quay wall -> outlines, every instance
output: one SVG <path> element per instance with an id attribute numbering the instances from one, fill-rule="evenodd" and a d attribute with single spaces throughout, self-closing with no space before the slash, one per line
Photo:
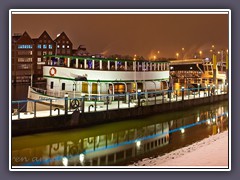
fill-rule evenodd
<path id="1" fill-rule="evenodd" d="M 228 99 L 228 93 L 223 95 L 218 95 L 207 97 L 201 98 L 168 103 L 137 107 L 133 108 L 125 109 L 120 109 L 105 111 L 101 111 L 86 113 L 80 113 L 77 111 L 73 112 L 73 114 L 69 115 L 65 115 L 45 117 L 40 117 L 29 119 L 12 120 L 12 136 L 16 136 L 46 132 L 61 130 L 66 130 L 66 129 L 82 127 L 105 123 L 131 119 L 133 118 L 137 118 L 154 114 L 165 112 L 180 110 L 188 109 L 197 106 L 219 102 Z"/>

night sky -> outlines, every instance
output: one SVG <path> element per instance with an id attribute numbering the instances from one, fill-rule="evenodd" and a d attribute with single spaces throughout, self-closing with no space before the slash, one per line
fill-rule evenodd
<path id="1" fill-rule="evenodd" d="M 54 40 L 58 34 L 64 31 L 73 43 L 74 48 L 77 48 L 80 44 L 85 46 L 89 52 L 93 54 L 98 53 L 105 53 L 106 55 L 115 54 L 128 55 L 132 56 L 135 54 L 149 59 L 155 55 L 158 57 L 176 57 L 176 53 L 181 53 L 183 47 L 185 58 L 192 56 L 196 52 L 202 51 L 204 57 L 208 55 L 212 45 L 214 44 L 216 50 L 224 48 L 224 49 L 228 49 L 228 14 L 189 15 L 180 14 L 176 15 L 166 14 L 153 14 L 155 15 L 145 14 L 131 15 L 117 14 L 105 15 L 101 14 L 80 15 L 82 14 L 70 15 L 43 15 L 24 15 L 16 14 L 12 16 L 12 34 L 27 31 L 32 38 L 36 38 L 40 36 L 43 31 L 46 30 Z"/>

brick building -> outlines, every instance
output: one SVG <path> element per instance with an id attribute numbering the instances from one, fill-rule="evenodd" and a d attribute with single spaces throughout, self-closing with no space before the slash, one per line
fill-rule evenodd
<path id="1" fill-rule="evenodd" d="M 63 31 L 54 41 L 46 31 L 45 31 L 37 38 L 31 38 L 27 32 L 25 32 L 22 34 L 14 34 L 12 37 L 12 83 L 30 83 L 33 77 L 33 82 L 37 82 L 44 81 L 42 77 L 42 67 L 46 64 L 46 60 L 44 57 L 45 54 L 67 55 L 71 56 L 73 51 L 73 47 L 72 43 L 65 33 Z"/>

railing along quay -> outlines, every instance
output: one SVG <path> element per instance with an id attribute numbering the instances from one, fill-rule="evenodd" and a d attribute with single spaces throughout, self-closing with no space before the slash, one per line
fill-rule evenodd
<path id="1" fill-rule="evenodd" d="M 139 107 L 144 106 L 148 106 L 167 103 L 172 103 L 180 101 L 184 101 L 194 99 L 203 98 L 220 95 L 228 93 L 228 87 L 229 86 L 225 85 L 220 87 L 211 86 L 213 87 L 208 86 L 205 88 L 186 88 L 182 87 L 181 89 L 177 90 L 167 90 L 148 92 L 136 92 L 132 93 L 101 95 L 103 96 L 91 95 L 92 96 L 87 95 L 75 98 L 69 97 L 67 95 L 63 98 L 48 98 L 36 100 L 30 100 L 12 101 L 12 120 L 29 119 L 29 118 L 44 117 L 64 115 L 72 114 L 74 111 L 78 111 L 81 113 L 88 113 L 100 111 L 107 111 L 119 109 L 126 109 Z M 37 110 L 44 104 L 48 108 L 44 110 Z M 27 105 L 30 105 L 32 110 L 26 110 Z"/>

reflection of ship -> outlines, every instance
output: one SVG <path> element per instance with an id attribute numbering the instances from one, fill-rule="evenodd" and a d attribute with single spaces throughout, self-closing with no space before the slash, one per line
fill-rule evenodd
<path id="1" fill-rule="evenodd" d="M 153 150 L 169 143 L 169 126 L 167 122 L 164 123 L 150 125 L 139 128 L 134 128 L 116 132 L 98 135 L 97 136 L 85 137 L 69 141 L 69 140 L 62 142 L 53 143 L 44 147 L 40 147 L 36 148 L 34 152 L 28 152 L 27 155 L 31 156 L 30 155 L 35 152 L 34 156 L 41 155 L 36 159 L 40 160 L 44 160 L 41 158 L 51 158 L 50 160 L 42 161 L 43 165 L 62 165 L 64 159 L 67 160 L 69 166 L 74 165 L 94 166 L 105 165 L 113 165 L 115 164 Z M 14 157 L 25 157 L 30 161 L 24 162 L 24 164 L 35 165 L 40 165 L 33 161 L 31 162 L 32 157 L 26 157 L 27 149 L 21 150 L 13 150 L 12 154 L 13 158 L 12 162 L 14 163 Z M 51 159 L 55 159 L 55 161 L 51 163 Z M 20 165 L 19 163 L 14 165 Z M 38 153 L 41 151 L 41 154 Z"/>
<path id="2" fill-rule="evenodd" d="M 111 123 L 99 126 L 80 129 L 76 129 L 69 131 L 64 131 L 52 133 L 42 134 L 31 136 L 16 137 L 12 139 L 12 165 L 27 165 L 32 166 L 37 165 L 62 166 L 64 162 L 70 166 L 77 165 L 92 166 L 117 165 L 126 163 L 132 160 L 149 156 L 151 154 L 163 154 L 181 147 L 187 145 L 197 138 L 201 139 L 205 135 L 207 136 L 217 132 L 224 131 L 228 126 L 228 102 L 226 101 L 220 105 L 216 104 L 193 109 L 185 112 L 173 113 L 155 116 L 152 118 L 116 123 Z M 183 127 L 192 126 L 192 124 L 196 124 L 195 126 L 185 129 L 185 134 L 182 134 Z M 213 125 L 216 125 L 216 129 L 210 130 Z"/>

